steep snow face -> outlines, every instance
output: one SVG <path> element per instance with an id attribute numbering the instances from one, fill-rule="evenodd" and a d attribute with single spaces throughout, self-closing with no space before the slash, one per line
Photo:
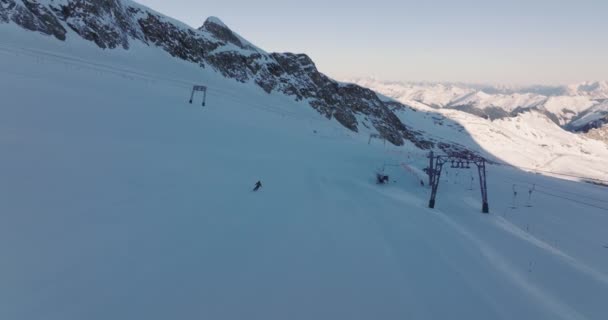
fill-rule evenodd
<path id="1" fill-rule="evenodd" d="M 395 145 L 403 145 L 406 140 L 420 146 L 433 147 L 433 142 L 417 140 L 415 133 L 407 129 L 389 109 L 387 105 L 370 90 L 354 85 L 343 85 L 319 72 L 310 58 L 303 54 L 277 53 L 269 54 L 256 47 L 231 30 L 217 18 L 211 16 L 200 29 L 194 29 L 133 2 L 117 0 L 97 0 L 27 1 L 5 0 L 0 8 L 0 27 L 15 24 L 25 29 L 52 36 L 61 41 L 69 41 L 73 38 L 80 38 L 93 42 L 101 49 L 121 49 L 129 50 L 131 46 L 142 44 L 157 47 L 180 59 L 198 64 L 201 69 L 210 67 L 227 77 L 243 83 L 254 83 L 268 93 L 276 91 L 300 101 L 305 101 L 318 112 L 329 119 L 334 119 L 354 132 L 365 131 L 371 129 Z"/>
<path id="2" fill-rule="evenodd" d="M 520 113 L 530 110 L 536 110 L 546 114 L 553 121 L 564 128 L 578 130 L 582 128 L 586 131 L 597 126 L 593 121 L 604 116 L 601 105 L 608 95 L 608 82 L 593 82 L 561 87 L 499 87 L 459 84 L 450 85 L 436 84 L 415 84 L 379 81 L 372 78 L 352 80 L 353 82 L 372 89 L 408 105 L 421 104 L 437 108 L 449 108 L 461 110 L 484 118 L 497 119 L 516 116 Z M 585 118 L 591 122 L 582 123 Z M 596 115 L 594 110 L 598 110 Z"/>
<path id="3" fill-rule="evenodd" d="M 370 319 L 536 319 L 604 319 L 607 312 L 608 276 L 605 188 L 571 181 L 560 180 L 493 165 L 487 166 L 491 215 L 480 214 L 479 185 L 474 171 L 446 169 L 440 184 L 436 210 L 427 209 L 429 189 L 420 185 L 427 154 L 409 143 L 400 148 L 371 141 L 322 116 L 307 103 L 275 91 L 266 94 L 256 83 L 239 83 L 197 63 L 171 57 L 169 52 L 134 41 L 128 50 L 100 50 L 96 44 L 68 34 L 66 43 L 9 25 L 0 25 L 0 254 L 0 319 L 96 320 L 237 319 L 301 320 Z M 406 119 L 413 126 L 481 148 L 457 126 L 431 111 L 427 114 L 409 109 Z M 200 107 L 201 96 L 189 105 L 190 85 L 199 83 L 209 85 L 207 107 Z M 390 176 L 391 184 L 380 186 L 373 180 L 377 169 Z M 571 171 L 590 164 L 571 161 Z M 250 191 L 259 179 L 263 183 L 260 192 Z M 293 57 L 302 66 L 311 67 L 304 58 Z M 474 117 L 452 109 L 445 112 Z M 354 90 L 351 86 L 340 84 L 339 89 Z M 508 138 L 493 143 L 502 145 Z"/>

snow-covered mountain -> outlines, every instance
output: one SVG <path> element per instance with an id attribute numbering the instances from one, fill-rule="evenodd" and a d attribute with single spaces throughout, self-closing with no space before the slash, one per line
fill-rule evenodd
<path id="1" fill-rule="evenodd" d="M 588 82 L 574 85 L 550 87 L 533 86 L 529 87 L 473 85 L 461 84 L 436 84 L 388 82 L 377 80 L 373 78 L 350 79 L 349 81 L 370 88 L 405 104 L 411 105 L 420 103 L 435 108 L 445 108 L 461 110 L 484 118 L 497 119 L 516 116 L 521 113 L 531 110 L 535 110 L 544 114 L 557 124 L 569 130 L 576 131 L 588 131 L 593 128 L 598 128 L 607 123 L 604 104 L 608 96 L 608 82 Z"/>
<path id="2" fill-rule="evenodd" d="M 591 81 L 572 85 L 568 85 L 564 91 L 569 95 L 574 96 L 585 96 L 595 100 L 601 100 L 608 99 L 608 81 L 598 81 L 592 82 Z"/>
<path id="3" fill-rule="evenodd" d="M 98 0 L 0 0 L 0 87 L 0 319 L 47 320 L 282 319 L 472 319 L 605 319 L 608 278 L 606 187 L 581 182 L 581 178 L 558 179 L 548 176 L 557 172 L 608 180 L 606 145 L 565 131 L 536 111 L 492 122 L 455 109 L 435 109 L 420 103 L 411 107 L 360 87 L 338 83 L 322 75 L 304 55 L 267 53 L 228 29 L 218 18 L 210 18 L 199 31 L 131 2 Z M 427 207 L 430 192 L 424 170 L 429 149 L 438 153 L 467 150 L 488 157 L 487 175 L 490 215 L 480 214 L 480 184 L 477 171 L 444 166 L 435 210 Z M 202 95 L 188 103 L 194 83 L 209 86 L 206 106 L 201 106 Z M 376 185 L 377 172 L 390 176 L 390 184 Z M 370 140 L 370 135 L 380 133 L 396 145 Z M 256 181 L 263 183 L 259 192 L 251 191 Z M 355 116 L 356 130 L 347 119 Z"/>
<path id="4" fill-rule="evenodd" d="M 574 175 L 580 175 L 592 177 L 607 176 L 608 170 L 602 157 L 608 156 L 608 144 L 577 134 L 564 130 L 553 122 L 543 113 L 534 110 L 509 117 L 492 121 L 459 110 L 449 109 L 435 109 L 428 107 L 418 106 L 411 108 L 403 108 L 395 111 L 399 118 L 407 125 L 432 134 L 440 140 L 449 141 L 457 141 L 467 148 L 476 149 L 480 148 L 495 156 L 501 162 L 506 162 L 531 171 L 536 170 L 558 172 Z M 601 133 L 597 132 L 598 137 L 591 136 L 602 141 Z"/>
<path id="5" fill-rule="evenodd" d="M 61 41 L 69 41 L 71 37 L 79 37 L 92 42 L 102 49 L 122 48 L 127 50 L 136 42 L 159 47 L 175 57 L 198 64 L 201 68 L 210 67 L 226 76 L 241 82 L 253 82 L 269 93 L 279 92 L 292 96 L 298 100 L 305 100 L 320 113 L 329 118 L 334 118 L 350 130 L 358 131 L 360 127 L 375 128 L 384 138 L 397 145 L 402 145 L 405 139 L 411 139 L 415 136 L 403 126 L 384 104 L 372 91 L 355 85 L 336 82 L 318 71 L 312 60 L 304 54 L 278 53 L 267 53 L 254 46 L 232 31 L 217 18 L 209 18 L 198 31 L 131 1 L 113 0 L 95 0 L 87 1 L 65 0 L 28 1 L 16 0 L 4 0 L 0 9 L 0 23 L 12 22 L 26 29 L 52 36 Z M 415 143 L 426 144 L 422 141 Z"/>
<path id="6" fill-rule="evenodd" d="M 490 153 L 482 148 L 471 146 L 465 147 L 462 141 L 445 136 L 440 138 L 432 133 L 437 128 L 425 128 L 401 118 L 399 113 L 411 106 L 420 110 L 430 107 L 439 114 L 446 114 L 441 110 L 458 110 L 492 120 L 518 118 L 527 111 L 534 111 L 547 117 L 560 126 L 575 131 L 596 129 L 589 137 L 603 137 L 606 129 L 606 109 L 603 97 L 607 86 L 604 82 L 588 83 L 564 87 L 527 87 L 489 86 L 458 84 L 441 84 L 381 82 L 371 79 L 360 79 L 354 84 L 335 81 L 318 71 L 313 61 L 306 54 L 269 53 L 257 47 L 233 31 L 216 17 L 209 17 L 200 28 L 194 29 L 150 9 L 128 0 L 50 0 L 38 1 L 4 0 L 0 10 L 0 23 L 37 32 L 67 44 L 77 40 L 83 40 L 101 49 L 132 51 L 134 46 L 142 45 L 162 50 L 177 59 L 198 65 L 200 73 L 209 69 L 237 82 L 254 84 L 268 94 L 278 93 L 303 102 L 328 119 L 334 119 L 349 130 L 379 135 L 396 146 L 411 143 L 422 150 L 436 149 L 449 153 L 481 153 L 496 159 L 512 159 L 500 149 Z M 537 146 L 559 144 L 559 140 L 527 147 L 531 152 L 555 157 L 555 153 Z M 520 162 L 515 159 L 512 164 L 539 167 L 543 162 Z M 588 169 L 576 167 L 571 173 L 579 173 Z M 394 99 L 388 99 L 365 87 L 368 87 Z M 473 129 L 470 133 L 476 139 L 481 134 Z M 495 142 L 503 137 L 489 133 Z M 556 128 L 547 126 L 548 135 Z M 473 117 L 467 121 L 482 121 Z M 596 146 L 582 149 L 596 150 Z"/>

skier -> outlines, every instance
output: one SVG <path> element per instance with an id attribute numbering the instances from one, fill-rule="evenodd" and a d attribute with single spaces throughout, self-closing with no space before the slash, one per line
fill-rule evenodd
<path id="1" fill-rule="evenodd" d="M 377 174 L 377 184 L 384 184 L 389 182 L 389 176 L 378 173 Z"/>
<path id="2" fill-rule="evenodd" d="M 258 191 L 262 186 L 261 182 L 259 181 L 257 181 L 253 190 L 254 191 Z"/>

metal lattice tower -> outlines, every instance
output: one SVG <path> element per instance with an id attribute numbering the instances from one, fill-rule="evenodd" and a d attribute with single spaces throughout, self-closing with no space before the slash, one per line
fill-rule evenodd
<path id="1" fill-rule="evenodd" d="M 435 156 L 432 150 L 428 156 L 429 160 L 429 167 L 426 169 L 429 176 L 429 182 L 431 186 L 431 196 L 429 202 L 429 208 L 434 208 L 436 200 L 437 192 L 440 181 L 441 174 L 444 164 L 451 163 L 451 168 L 458 169 L 471 169 L 470 164 L 475 164 L 478 172 L 482 199 L 482 213 L 489 213 L 488 196 L 486 178 L 486 162 L 485 158 L 471 155 L 463 156 L 457 156 L 441 155 Z"/>

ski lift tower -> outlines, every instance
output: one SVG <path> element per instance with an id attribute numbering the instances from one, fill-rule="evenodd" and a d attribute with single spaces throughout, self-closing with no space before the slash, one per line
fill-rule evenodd
<path id="1" fill-rule="evenodd" d="M 429 168 L 427 168 L 431 185 L 431 196 L 429 202 L 429 208 L 434 208 L 443 165 L 450 162 L 451 168 L 458 169 L 471 169 L 471 164 L 476 165 L 479 176 L 480 185 L 482 200 L 482 213 L 489 213 L 489 207 L 487 194 L 486 173 L 486 161 L 483 157 L 472 155 L 440 155 L 436 156 L 431 152 L 429 155 Z"/>
<path id="2" fill-rule="evenodd" d="M 193 102 L 194 96 L 196 92 L 201 92 L 203 93 L 203 97 L 202 106 L 205 106 L 206 104 L 206 100 L 207 88 L 206 86 L 198 85 L 194 85 L 192 90 L 191 95 L 189 102 L 191 105 Z"/>

